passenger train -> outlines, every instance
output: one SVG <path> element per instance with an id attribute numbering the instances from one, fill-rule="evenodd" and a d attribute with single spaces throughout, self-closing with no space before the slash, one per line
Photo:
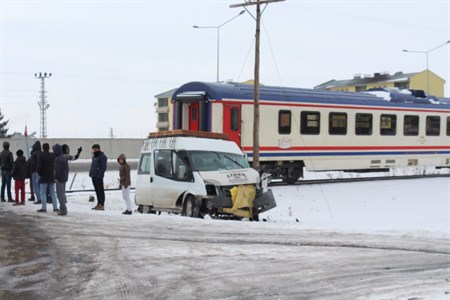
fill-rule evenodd
<path id="1" fill-rule="evenodd" d="M 263 171 L 271 173 L 273 177 L 291 183 L 303 176 L 303 170 L 313 171 L 340 170 L 376 171 L 399 167 L 418 166 L 450 167 L 450 103 L 435 97 L 426 97 L 423 91 L 376 91 L 365 93 L 357 93 L 268 86 L 260 86 L 260 164 Z M 221 133 L 227 134 L 231 140 L 236 142 L 252 162 L 253 150 L 253 86 L 239 83 L 222 83 L 190 82 L 179 87 L 172 96 L 173 109 L 172 128 Z"/>

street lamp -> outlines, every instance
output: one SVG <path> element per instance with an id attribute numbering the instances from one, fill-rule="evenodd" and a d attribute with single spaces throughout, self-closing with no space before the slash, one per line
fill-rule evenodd
<path id="1" fill-rule="evenodd" d="M 441 47 L 450 43 L 450 40 L 433 48 L 429 50 L 425 51 L 416 51 L 403 49 L 402 51 L 404 52 L 413 53 L 422 53 L 426 54 L 426 62 L 427 80 L 427 94 L 429 94 L 429 65 L 428 54 L 433 51 Z"/>
<path id="2" fill-rule="evenodd" d="M 220 36 L 220 28 L 231 21 L 238 17 L 244 13 L 245 13 L 245 10 L 242 10 L 239 14 L 228 20 L 220 25 L 216 26 L 200 26 L 194 25 L 193 28 L 198 29 L 205 29 L 212 28 L 217 29 L 217 78 L 217 82 L 219 82 L 219 62 Z"/>

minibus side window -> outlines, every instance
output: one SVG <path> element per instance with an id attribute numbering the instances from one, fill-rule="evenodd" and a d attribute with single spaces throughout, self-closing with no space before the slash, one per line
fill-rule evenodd
<path id="1" fill-rule="evenodd" d="M 140 158 L 139 166 L 138 170 L 138 174 L 150 174 L 150 167 L 151 157 L 151 153 L 143 153 Z"/>
<path id="2" fill-rule="evenodd" d="M 171 162 L 171 150 L 157 150 L 154 152 L 155 160 L 155 174 L 160 176 L 167 177 L 172 177 L 173 171 L 172 173 Z"/>

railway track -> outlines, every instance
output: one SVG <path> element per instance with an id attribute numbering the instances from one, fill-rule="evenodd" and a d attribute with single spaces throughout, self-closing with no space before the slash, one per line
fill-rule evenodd
<path id="1" fill-rule="evenodd" d="M 446 174 L 441 174 L 419 175 L 410 175 L 388 176 L 365 177 L 351 178 L 329 179 L 307 179 L 298 181 L 291 185 L 301 185 L 324 184 L 339 183 L 362 182 L 370 181 L 393 180 L 416 179 L 430 178 L 445 177 L 450 177 L 450 173 Z M 66 190 L 66 193 L 80 193 L 82 192 L 91 193 L 95 192 L 94 189 L 76 189 L 72 190 Z M 272 181 L 268 186 L 285 186 L 290 185 L 284 182 L 278 181 Z M 104 191 L 119 191 L 119 188 L 109 188 Z M 135 189 L 134 187 L 131 187 L 131 191 Z"/>
<path id="2" fill-rule="evenodd" d="M 390 180 L 418 179 L 430 178 L 443 177 L 450 177 L 450 174 L 431 174 L 427 175 L 410 175 L 388 176 L 365 177 L 351 178 L 329 179 L 307 179 L 298 181 L 291 185 L 297 185 L 320 184 L 341 183 L 375 181 Z M 279 181 L 272 181 L 268 186 L 284 186 L 289 184 Z"/>

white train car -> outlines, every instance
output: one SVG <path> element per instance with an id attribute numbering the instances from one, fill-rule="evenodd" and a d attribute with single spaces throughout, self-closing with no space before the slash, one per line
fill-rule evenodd
<path id="1" fill-rule="evenodd" d="M 396 167 L 419 166 L 450 167 L 450 104 L 433 97 L 427 98 L 395 92 L 384 92 L 384 98 L 368 93 L 354 93 L 266 86 L 260 86 L 260 156 L 261 168 L 271 173 L 274 178 L 280 178 L 292 183 L 302 176 L 304 168 L 310 171 L 338 170 L 377 171 Z M 182 86 L 174 92 L 172 99 L 174 105 L 173 128 L 224 133 L 238 144 L 251 161 L 253 152 L 253 86 L 234 83 L 217 83 L 191 82 Z"/>

